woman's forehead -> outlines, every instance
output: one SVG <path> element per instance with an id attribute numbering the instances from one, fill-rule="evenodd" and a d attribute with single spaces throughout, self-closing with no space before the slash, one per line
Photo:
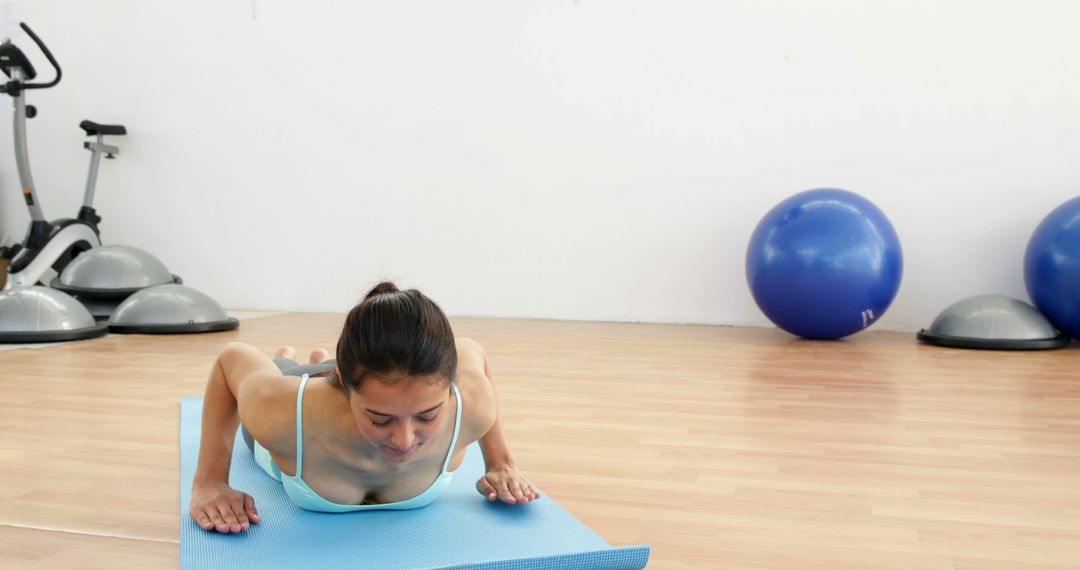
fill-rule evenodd
<path id="1" fill-rule="evenodd" d="M 420 378 L 410 378 L 389 384 L 373 379 L 366 381 L 356 393 L 362 408 L 392 415 L 412 415 L 425 411 L 446 401 L 448 393 L 446 380 L 433 382 Z"/>

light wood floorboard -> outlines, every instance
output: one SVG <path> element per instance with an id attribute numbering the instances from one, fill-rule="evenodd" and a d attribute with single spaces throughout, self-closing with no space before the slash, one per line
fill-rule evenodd
<path id="1" fill-rule="evenodd" d="M 480 340 L 491 357 L 508 436 L 523 470 L 547 493 L 614 545 L 652 543 L 654 568 L 792 569 L 1080 569 L 1080 349 L 1021 353 L 950 350 L 918 345 L 908 333 L 866 332 L 840 342 L 802 342 L 773 329 L 453 318 L 456 333 Z M 333 347 L 343 315 L 286 314 L 245 320 L 238 331 L 206 335 L 118 336 L 42 349 L 0 351 L 0 568 L 176 568 L 178 557 L 178 402 L 182 395 L 200 395 L 213 357 L 230 340 L 244 340 L 268 352 L 281 345 Z"/>
<path id="2" fill-rule="evenodd" d="M 0 562 L 5 570 L 42 570 L 60 568 L 76 570 L 111 570 L 117 568 L 159 568 L 176 565 L 178 543 L 174 542 L 162 542 L 122 538 L 73 532 L 4 526 L 0 525 Z"/>

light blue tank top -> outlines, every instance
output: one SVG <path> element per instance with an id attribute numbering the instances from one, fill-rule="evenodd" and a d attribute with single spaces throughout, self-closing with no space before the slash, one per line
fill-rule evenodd
<path id="1" fill-rule="evenodd" d="M 462 405 L 460 392 L 456 384 L 452 384 L 457 404 L 457 411 L 452 439 L 440 474 L 430 486 L 420 494 L 407 500 L 391 503 L 350 505 L 331 502 L 320 496 L 302 480 L 303 454 L 303 434 L 302 407 L 303 393 L 309 377 L 306 373 L 301 379 L 297 397 L 296 422 L 297 429 L 296 474 L 291 476 L 282 472 L 267 450 L 258 441 L 254 442 L 254 454 L 256 463 L 274 479 L 281 481 L 285 492 L 296 505 L 306 510 L 336 513 L 381 509 L 388 510 L 400 510 L 420 508 L 431 503 L 451 481 L 453 474 L 448 468 L 459 433 L 462 413 Z"/>

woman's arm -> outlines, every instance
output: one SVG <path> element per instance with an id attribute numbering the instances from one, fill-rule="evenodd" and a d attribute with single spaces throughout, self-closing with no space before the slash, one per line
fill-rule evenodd
<path id="1" fill-rule="evenodd" d="M 486 433 L 478 440 L 485 461 L 486 473 L 476 484 L 477 490 L 491 501 L 500 500 L 507 503 L 524 503 L 540 498 L 539 492 L 525 477 L 518 472 L 516 462 L 509 448 L 508 442 L 502 427 L 501 417 L 493 384 L 490 363 L 480 344 L 472 342 L 482 359 L 483 380 L 489 410 Z"/>
<path id="2" fill-rule="evenodd" d="M 257 375 L 280 375 L 273 361 L 251 346 L 239 343 L 230 343 L 223 350 L 213 365 L 204 395 L 201 438 L 198 461 L 193 481 L 189 514 L 204 529 L 227 533 L 248 529 L 249 522 L 259 522 L 252 498 L 248 495 L 232 489 L 228 484 L 233 444 L 240 419 L 241 406 L 239 402 L 244 400 L 244 408 L 252 407 L 262 390 L 251 390 L 266 382 L 248 382 Z M 256 414 L 271 419 L 276 414 Z M 248 398 L 241 397 L 242 388 Z"/>

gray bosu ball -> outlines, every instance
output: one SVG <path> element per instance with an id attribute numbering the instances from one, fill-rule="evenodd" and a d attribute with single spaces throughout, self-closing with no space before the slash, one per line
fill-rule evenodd
<path id="1" fill-rule="evenodd" d="M 71 261 L 58 278 L 53 280 L 50 285 L 55 288 L 83 299 L 92 298 L 122 298 L 148 287 L 164 284 L 181 282 L 180 278 L 170 273 L 164 264 L 149 252 L 135 247 L 123 245 L 105 245 L 88 250 Z"/>
<path id="2" fill-rule="evenodd" d="M 1031 350 L 1061 348 L 1071 343 L 1069 337 L 1057 331 L 1037 309 L 1028 303 L 1007 296 L 990 294 L 971 297 L 955 303 L 947 308 L 935 319 L 930 328 L 919 331 L 917 338 L 921 341 L 933 345 L 958 348 L 1013 350 Z"/>
<path id="3" fill-rule="evenodd" d="M 72 297 L 62 292 L 40 286 L 12 288 L 0 293 L 0 343 L 31 343 L 81 340 L 103 336 L 107 331 L 107 323 L 97 323 L 87 309 Z"/>
<path id="4" fill-rule="evenodd" d="M 212 332 L 232 330 L 239 326 L 239 321 L 228 316 L 219 304 L 207 295 L 190 287 L 177 284 L 163 284 L 143 289 L 133 294 L 117 307 L 108 322 L 109 331 L 115 333 L 171 334 Z"/>

